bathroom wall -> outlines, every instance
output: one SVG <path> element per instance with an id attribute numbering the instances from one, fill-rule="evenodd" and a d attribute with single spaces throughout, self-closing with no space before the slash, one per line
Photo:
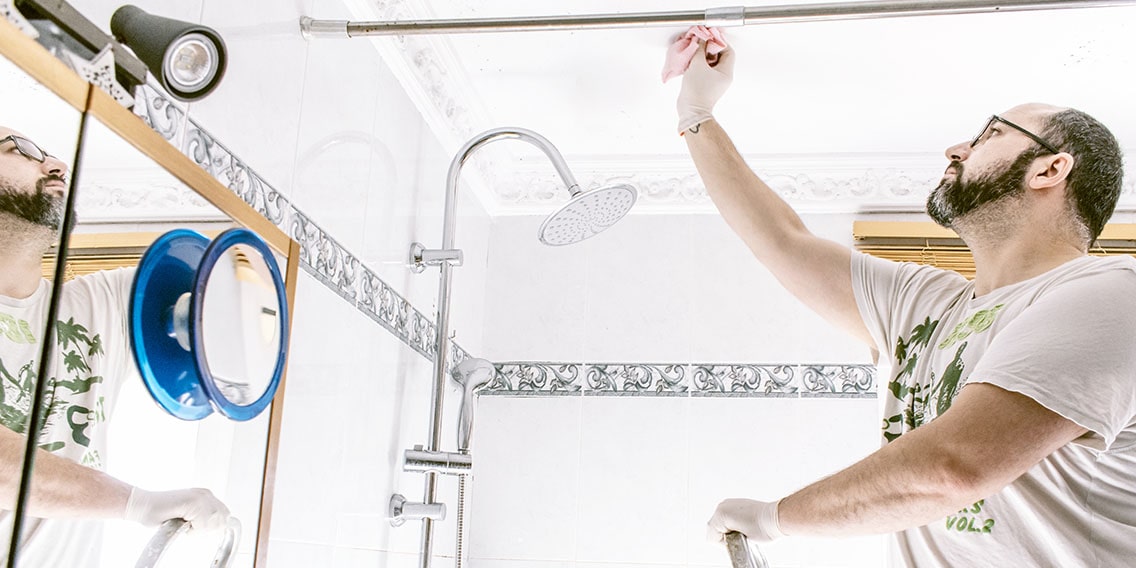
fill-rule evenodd
<path id="1" fill-rule="evenodd" d="M 772 500 L 848 465 L 879 446 L 877 410 L 869 349 L 842 334 L 785 292 L 717 215 L 639 216 L 625 219 L 605 233 L 574 247 L 548 248 L 531 242 L 540 218 L 510 217 L 495 219 L 490 250 L 485 321 L 485 352 L 501 364 L 503 378 L 480 398 L 474 437 L 474 474 L 470 489 L 470 567 L 494 568 L 727 566 L 724 547 L 704 542 L 705 524 L 719 500 L 732 496 Z M 784 540 L 765 549 L 772 566 L 881 567 L 886 549 L 881 536 L 840 540 Z M 850 246 L 853 215 L 804 215 L 812 231 Z"/>
<path id="2" fill-rule="evenodd" d="M 413 275 L 404 265 L 413 240 L 437 249 L 441 243 L 445 175 L 453 149 L 442 148 L 377 52 L 364 42 L 307 42 L 299 35 L 298 17 L 348 18 L 339 0 L 221 2 L 201 0 L 173 4 L 143 0 L 136 5 L 155 14 L 208 24 L 224 36 L 229 52 L 228 71 L 219 89 L 203 101 L 176 105 L 180 113 L 151 117 L 171 120 L 175 145 L 200 126 L 199 149 L 209 154 L 198 162 L 303 245 L 287 382 L 277 403 L 284 407 L 268 558 L 269 566 L 416 566 L 421 524 L 392 528 L 386 520 L 390 494 L 401 491 L 411 501 L 422 500 L 423 475 L 401 473 L 402 450 L 427 442 L 433 332 L 438 281 L 437 268 Z M 465 252 L 466 265 L 455 270 L 452 323 L 460 347 L 476 354 L 481 350 L 482 302 L 490 220 L 478 202 L 463 193 L 458 202 L 459 245 Z M 73 5 L 105 30 L 118 1 L 76 0 Z M 435 554 L 453 556 L 452 520 L 438 524 Z M 443 479 L 438 499 L 454 503 L 456 484 Z M 251 565 L 252 551 L 243 545 L 239 565 Z M 457 430 L 452 411 L 446 415 L 446 433 Z M 453 449 L 452 437 L 444 437 L 443 449 Z M 263 438 L 242 443 L 263 447 Z M 255 532 L 255 523 L 245 522 L 245 531 Z"/>
<path id="3" fill-rule="evenodd" d="M 467 263 L 455 271 L 453 328 L 462 349 L 501 364 L 514 389 L 497 388 L 480 398 L 466 548 L 472 567 L 569 566 L 721 566 L 725 560 L 720 548 L 702 543 L 703 524 L 718 500 L 732 495 L 774 499 L 871 451 L 878 443 L 867 348 L 850 342 L 780 289 L 715 215 L 633 216 L 593 240 L 572 247 L 546 248 L 535 239 L 540 217 L 490 217 L 465 193 L 459 203 L 459 242 Z M 394 528 L 386 521 L 388 500 L 394 491 L 420 501 L 423 476 L 399 472 L 402 450 L 425 442 L 431 375 L 427 328 L 392 292 L 432 321 L 437 283 L 435 269 L 416 276 L 403 267 L 410 241 L 439 246 L 445 171 L 450 158 L 378 56 L 358 42 L 301 40 L 295 26 L 300 15 L 348 18 L 337 0 L 223 3 L 210 0 L 165 6 L 155 0 L 138 4 L 141 8 L 211 25 L 225 36 L 231 54 L 227 79 L 213 96 L 187 106 L 188 116 L 221 142 L 291 208 L 276 220 L 306 248 L 297 297 L 268 559 L 270 566 L 415 566 L 420 524 Z M 881 538 L 838 541 L 777 543 L 766 551 L 776 566 L 881 566 Z M 435 535 L 438 565 L 450 565 L 455 552 L 456 482 L 442 477 L 439 498 L 451 508 Z M 566 373 L 569 391 L 522 380 L 521 362 L 541 362 Z M 847 242 L 852 217 L 818 215 L 806 219 L 813 229 Z M 96 22 L 107 22 L 116 4 L 94 0 L 75 4 Z M 717 392 L 696 382 L 713 378 L 723 383 Z M 443 432 L 456 431 L 451 410 Z M 452 448 L 452 435 L 443 435 L 443 448 Z"/>

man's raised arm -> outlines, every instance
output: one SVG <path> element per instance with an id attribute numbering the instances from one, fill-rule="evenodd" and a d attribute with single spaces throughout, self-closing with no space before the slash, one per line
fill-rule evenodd
<path id="1" fill-rule="evenodd" d="M 710 196 L 726 222 L 742 239 L 761 263 L 767 267 L 787 290 L 823 317 L 870 345 L 872 340 L 857 308 L 852 287 L 850 249 L 812 234 L 793 210 L 750 169 L 721 126 L 712 116 L 711 109 L 730 85 L 735 56 L 733 48 L 722 52 L 714 68 L 707 63 L 703 46 L 695 56 L 683 79 L 682 89 L 678 99 L 679 131 L 684 135 L 693 160 Z"/>

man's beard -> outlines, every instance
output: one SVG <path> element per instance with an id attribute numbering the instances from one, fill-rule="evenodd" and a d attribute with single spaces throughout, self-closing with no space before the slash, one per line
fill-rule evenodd
<path id="1" fill-rule="evenodd" d="M 18 190 L 5 180 L 0 179 L 0 213 L 7 213 L 32 224 L 57 231 L 62 223 L 65 203 L 63 197 L 50 194 L 45 191 L 46 184 L 55 181 L 63 181 L 63 178 L 56 176 L 47 176 L 37 181 L 35 193 L 30 193 Z"/>
<path id="2" fill-rule="evenodd" d="M 945 179 L 932 191 L 927 200 L 927 214 L 940 226 L 950 228 L 955 221 L 987 204 L 1009 197 L 1019 196 L 1024 193 L 1024 180 L 1030 165 L 1037 156 L 1032 152 L 1024 152 L 999 173 L 997 167 L 987 174 L 966 182 L 962 180 L 964 168 L 962 162 L 952 161 L 950 166 L 956 170 L 953 179 Z"/>

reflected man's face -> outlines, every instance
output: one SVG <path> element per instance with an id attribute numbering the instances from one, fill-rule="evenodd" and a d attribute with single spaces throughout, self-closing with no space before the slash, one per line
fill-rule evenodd
<path id="1" fill-rule="evenodd" d="M 34 142 L 16 131 L 0 126 L 0 172 L 0 214 L 6 214 L 35 225 L 57 230 L 61 222 L 67 185 L 68 167 L 60 160 L 43 152 Z"/>

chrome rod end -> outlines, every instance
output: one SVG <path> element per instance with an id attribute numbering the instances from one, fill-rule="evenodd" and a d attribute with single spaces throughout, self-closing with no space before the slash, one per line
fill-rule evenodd
<path id="1" fill-rule="evenodd" d="M 306 40 L 310 40 L 314 38 L 329 38 L 346 39 L 350 38 L 348 31 L 348 21 L 344 20 L 316 20 L 307 16 L 300 17 L 300 28 L 301 34 Z"/>

